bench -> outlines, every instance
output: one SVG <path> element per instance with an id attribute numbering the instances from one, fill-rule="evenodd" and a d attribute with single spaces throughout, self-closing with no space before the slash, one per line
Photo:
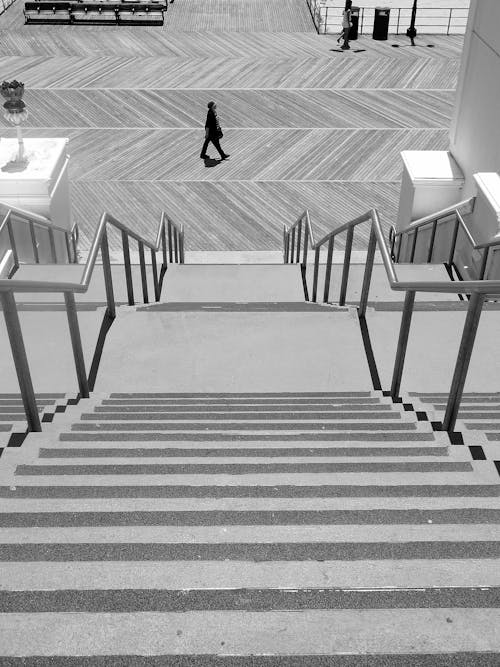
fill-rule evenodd
<path id="1" fill-rule="evenodd" d="M 38 24 L 67 24 L 71 23 L 70 4 L 67 2 L 26 2 L 24 9 L 25 23 Z"/>

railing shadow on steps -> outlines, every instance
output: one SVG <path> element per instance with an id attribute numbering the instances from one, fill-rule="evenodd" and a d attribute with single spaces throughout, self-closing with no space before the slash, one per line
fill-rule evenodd
<path id="1" fill-rule="evenodd" d="M 94 383 L 105 337 L 116 314 L 108 238 L 108 226 L 118 230 L 121 234 L 127 292 L 129 305 L 135 305 L 130 257 L 130 239 L 137 241 L 144 303 L 149 303 L 145 256 L 145 247 L 150 250 L 154 285 L 155 301 L 160 299 L 163 279 L 168 263 L 184 263 L 184 227 L 175 224 L 163 211 L 154 244 L 149 241 L 106 212 L 100 218 L 80 281 L 76 283 L 52 281 L 0 279 L 0 298 L 23 403 L 29 431 L 41 431 L 41 426 L 14 293 L 63 293 L 79 389 L 80 397 L 87 398 Z M 85 293 L 88 289 L 99 252 L 103 269 L 107 306 L 89 376 L 86 372 L 75 298 L 75 294 Z M 12 253 L 18 266 L 19 260 L 12 231 L 11 211 L 8 211 L 2 225 L 8 230 Z M 161 247 L 163 259 L 159 275 L 156 256 Z"/>
<path id="2" fill-rule="evenodd" d="M 375 254 L 377 246 L 392 290 L 406 292 L 392 377 L 390 395 L 394 401 L 399 395 L 416 292 L 422 292 L 466 294 L 470 297 L 467 313 L 442 426 L 443 430 L 450 432 L 454 430 L 483 305 L 487 297 L 496 298 L 500 297 L 500 280 L 486 280 L 438 281 L 434 280 L 406 281 L 398 279 L 396 264 L 384 236 L 377 211 L 373 208 L 362 215 L 329 232 L 316 242 L 310 216 L 307 210 L 289 227 L 283 225 L 284 263 L 300 264 L 305 290 L 305 299 L 309 300 L 309 291 L 306 272 L 309 249 L 314 250 L 314 264 L 312 288 L 312 301 L 317 302 L 320 258 L 320 251 L 326 246 L 326 256 L 323 292 L 323 302 L 328 302 L 333 261 L 333 250 L 336 237 L 345 233 L 346 237 L 339 301 L 339 305 L 345 305 L 354 232 L 359 225 L 368 224 L 370 228 L 363 281 L 358 308 L 358 315 L 362 324 L 365 318 Z M 438 219 L 457 208 L 453 206 L 434 215 Z M 433 223 L 433 216 L 429 216 L 426 224 Z"/>

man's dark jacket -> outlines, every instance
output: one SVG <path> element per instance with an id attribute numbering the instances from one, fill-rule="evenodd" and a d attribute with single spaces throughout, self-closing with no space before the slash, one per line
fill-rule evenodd
<path id="1" fill-rule="evenodd" d="M 213 109 L 209 109 L 207 113 L 205 128 L 208 129 L 209 137 L 212 138 L 221 138 L 221 130 L 217 116 Z"/>

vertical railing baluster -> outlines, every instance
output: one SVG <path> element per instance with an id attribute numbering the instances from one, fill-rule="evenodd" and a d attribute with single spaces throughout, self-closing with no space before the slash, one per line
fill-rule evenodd
<path id="1" fill-rule="evenodd" d="M 107 301 L 107 311 L 109 316 L 114 319 L 116 315 L 112 276 L 107 231 L 105 228 L 101 240 L 101 254 Z"/>
<path id="2" fill-rule="evenodd" d="M 304 271 L 307 267 L 308 250 L 309 240 L 309 226 L 306 218 L 306 222 L 304 232 L 304 243 L 303 250 L 302 265 L 304 269 Z"/>
<path id="3" fill-rule="evenodd" d="M 412 247 L 409 260 L 409 263 L 413 263 L 416 250 L 416 246 L 418 233 L 418 228 L 417 226 L 414 230 L 414 234 L 412 243 Z"/>
<path id="4" fill-rule="evenodd" d="M 325 279 L 324 287 L 323 302 L 328 302 L 331 275 L 332 265 L 332 260 L 334 244 L 334 237 L 332 236 L 329 240 L 328 244 L 326 264 Z"/>
<path id="5" fill-rule="evenodd" d="M 168 218 L 167 227 L 168 235 L 169 257 L 169 262 L 172 263 L 173 261 L 173 254 L 172 233 L 172 224 L 170 220 Z"/>
<path id="6" fill-rule="evenodd" d="M 178 250 L 178 232 L 177 227 L 174 226 L 174 231 L 173 235 L 174 243 L 174 255 L 175 263 L 178 263 L 179 259 Z"/>
<path id="7" fill-rule="evenodd" d="M 436 219 L 433 223 L 432 227 L 431 238 L 430 240 L 428 254 L 427 259 L 427 263 L 431 263 L 433 255 L 436 234 L 438 219 Z"/>
<path id="8" fill-rule="evenodd" d="M 288 264 L 287 249 L 287 231 L 286 226 L 287 225 L 283 224 L 283 258 L 284 264 Z"/>
<path id="9" fill-rule="evenodd" d="M 74 294 L 71 292 L 64 292 L 64 297 L 66 306 L 66 310 L 75 365 L 80 395 L 83 398 L 89 398 L 89 389 L 88 380 L 86 372 L 82 345 L 79 325 Z"/>
<path id="10" fill-rule="evenodd" d="M 358 314 L 361 318 L 365 316 L 371 280 L 376 246 L 376 237 L 374 227 L 372 223 L 368 245 L 363 283 Z"/>
<path id="11" fill-rule="evenodd" d="M 396 354 L 391 385 L 391 395 L 392 399 L 396 399 L 399 395 L 400 388 L 406 353 L 408 340 L 412 317 L 415 297 L 415 291 L 410 290 L 406 292 L 400 329 Z"/>
<path id="12" fill-rule="evenodd" d="M 17 375 L 22 399 L 29 430 L 37 432 L 41 432 L 41 425 L 28 362 L 21 328 L 14 295 L 12 292 L 0 292 L 1 303 Z"/>
<path id="13" fill-rule="evenodd" d="M 184 251 L 184 228 L 182 225 L 180 232 L 179 243 L 180 241 L 180 264 L 184 264 L 185 260 Z"/>
<path id="14" fill-rule="evenodd" d="M 312 301 L 315 302 L 317 301 L 317 289 L 319 269 L 320 251 L 320 247 L 317 247 L 315 251 L 314 271 L 313 276 L 313 282 Z"/>
<path id="15" fill-rule="evenodd" d="M 73 259 L 74 263 L 78 263 L 78 260 L 77 245 L 75 236 L 72 232 L 71 238 L 73 253 Z"/>
<path id="16" fill-rule="evenodd" d="M 166 227 L 163 223 L 161 237 L 163 262 L 162 269 L 166 269 L 167 265 L 167 244 Z"/>
<path id="17" fill-rule="evenodd" d="M 157 303 L 160 299 L 160 290 L 158 278 L 157 262 L 156 258 L 156 254 L 155 250 L 151 249 L 151 259 L 153 278 L 155 300 Z"/>
<path id="18" fill-rule="evenodd" d="M 123 229 L 121 233 L 122 237 L 122 244 L 124 261 L 124 265 L 126 281 L 128 302 L 128 306 L 133 306 L 135 302 L 134 299 L 134 292 L 132 274 L 131 269 L 130 252 L 128 235 L 126 231 Z"/>
<path id="19" fill-rule="evenodd" d="M 296 229 L 294 226 L 291 231 L 291 238 L 292 236 L 291 245 L 291 254 L 290 252 L 291 258 L 291 263 L 294 263 L 295 255 L 295 239 Z"/>
<path id="20" fill-rule="evenodd" d="M 398 15 L 397 22 L 396 33 L 398 36 L 399 32 L 400 18 L 401 8 L 398 8 Z"/>
<path id="21" fill-rule="evenodd" d="M 396 262 L 399 262 L 402 248 L 402 245 L 403 237 L 401 233 L 399 236 L 398 248 L 396 258 Z"/>
<path id="22" fill-rule="evenodd" d="M 54 230 L 50 227 L 48 230 L 49 237 L 49 241 L 51 253 L 52 262 L 57 264 L 57 256 L 55 242 L 54 234 Z"/>
<path id="23" fill-rule="evenodd" d="M 450 33 L 450 29 L 452 18 L 452 16 L 453 8 L 450 8 L 449 15 L 448 25 L 447 30 L 447 35 L 451 34 Z"/>
<path id="24" fill-rule="evenodd" d="M 484 278 L 486 271 L 489 255 L 490 247 L 486 247 L 483 252 L 483 253 L 479 275 L 479 280 L 484 280 Z"/>
<path id="25" fill-rule="evenodd" d="M 65 241 L 68 263 L 72 263 L 71 252 L 70 242 L 69 237 L 69 233 L 67 232 L 65 232 Z"/>
<path id="26" fill-rule="evenodd" d="M 142 241 L 138 241 L 138 245 L 141 277 L 143 298 L 143 303 L 149 303 L 148 294 L 147 279 L 145 261 L 144 249 L 144 245 Z"/>
<path id="27" fill-rule="evenodd" d="M 449 432 L 453 431 L 455 426 L 472 353 L 485 297 L 483 293 L 475 292 L 471 295 L 456 363 L 443 423 L 443 429 Z"/>
<path id="28" fill-rule="evenodd" d="M 39 254 L 37 244 L 36 234 L 34 225 L 32 221 L 30 221 L 29 226 L 32 244 L 33 251 L 33 255 L 35 263 L 39 263 Z"/>
<path id="29" fill-rule="evenodd" d="M 302 234 L 302 218 L 299 222 L 297 229 L 297 239 L 296 254 L 295 263 L 299 263 L 300 261 L 301 240 Z"/>
<path id="30" fill-rule="evenodd" d="M 459 222 L 458 217 L 457 217 L 452 238 L 452 242 L 450 248 L 450 253 L 448 259 L 448 263 L 451 267 L 452 266 L 454 262 L 454 257 L 456 246 L 459 228 Z"/>
<path id="31" fill-rule="evenodd" d="M 344 254 L 344 260 L 341 284 L 341 288 L 340 292 L 339 303 L 340 306 L 344 306 L 345 304 L 347 290 L 348 280 L 350 268 L 350 263 L 353 240 L 354 231 L 354 227 L 350 227 L 347 232 L 346 244 Z"/>
<path id="32" fill-rule="evenodd" d="M 7 226 L 10 243 L 13 256 L 14 264 L 16 268 L 19 266 L 19 259 L 17 251 L 17 247 L 14 233 L 10 217 L 7 222 Z"/>

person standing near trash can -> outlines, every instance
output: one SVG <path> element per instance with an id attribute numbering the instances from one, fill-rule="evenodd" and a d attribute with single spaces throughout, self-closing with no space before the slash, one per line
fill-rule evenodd
<path id="1" fill-rule="evenodd" d="M 209 157 L 206 152 L 210 141 L 211 141 L 221 156 L 221 160 L 227 159 L 230 156 L 224 152 L 220 145 L 219 140 L 223 137 L 223 133 L 221 129 L 216 111 L 216 103 L 211 100 L 208 104 L 208 109 L 205 127 L 205 140 L 201 151 L 200 158 L 205 159 Z"/>
<path id="2" fill-rule="evenodd" d="M 341 36 L 338 41 L 340 42 L 342 38 L 344 42 L 340 49 L 346 50 L 350 49 L 349 42 L 349 33 L 352 26 L 351 15 L 352 0 L 346 0 L 345 8 L 343 12 L 342 19 L 342 26 L 343 32 Z"/>

